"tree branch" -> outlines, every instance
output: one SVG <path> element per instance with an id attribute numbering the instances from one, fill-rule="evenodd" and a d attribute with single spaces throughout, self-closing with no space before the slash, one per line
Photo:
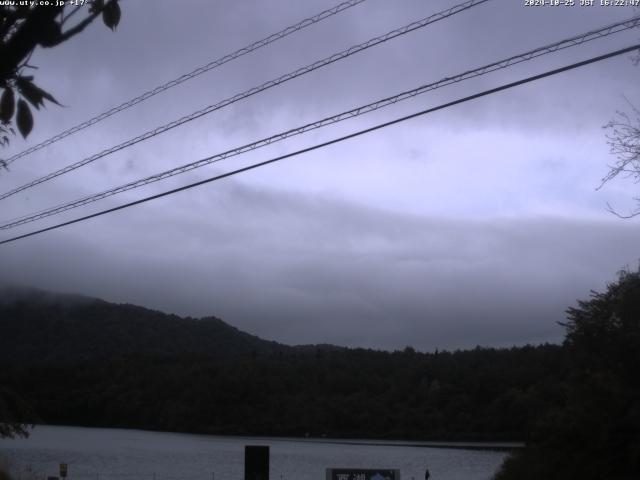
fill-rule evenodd
<path id="1" fill-rule="evenodd" d="M 43 31 L 53 22 L 55 22 L 55 18 L 60 12 L 62 7 L 55 6 L 36 7 L 20 26 L 16 32 L 4 45 L 0 45 L 0 80 L 4 80 L 14 73 L 18 66 L 39 43 L 41 39 Z"/>
<path id="2" fill-rule="evenodd" d="M 633 218 L 640 215 L 640 210 L 632 211 L 631 211 L 629 215 L 623 215 L 619 213 L 607 202 L 607 211 L 622 219 L 628 219 Z"/>
<path id="3" fill-rule="evenodd" d="M 102 9 L 96 9 L 98 10 L 91 14 L 82 21 L 75 26 L 64 32 L 59 36 L 59 41 L 50 46 L 54 46 L 65 41 L 82 32 L 88 25 L 92 23 L 94 19 L 102 13 Z"/>
<path id="4" fill-rule="evenodd" d="M 75 14 L 81 9 L 85 7 L 83 6 L 79 5 L 75 7 L 68 15 L 64 16 L 63 21 L 62 19 L 61 25 L 63 25 Z"/>

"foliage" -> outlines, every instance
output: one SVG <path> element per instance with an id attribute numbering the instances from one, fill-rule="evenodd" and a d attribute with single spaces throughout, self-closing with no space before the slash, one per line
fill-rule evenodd
<path id="1" fill-rule="evenodd" d="M 561 355 L 559 347 L 542 346 L 505 350 L 479 349 L 466 352 L 427 354 L 390 353 L 361 350 L 318 350 L 316 354 L 306 353 L 226 358 L 187 355 L 175 357 L 128 356 L 110 360 L 98 359 L 81 362 L 38 363 L 5 369 L 3 380 L 32 398 L 40 415 L 49 423 L 120 427 L 222 434 L 278 435 L 418 439 L 485 440 L 521 440 L 537 412 L 549 408 L 554 397 L 545 393 L 561 382 L 557 376 Z"/>
<path id="2" fill-rule="evenodd" d="M 13 362 L 28 362 L 36 360 L 44 362 L 73 361 L 96 358 L 110 359 L 128 355 L 170 356 L 184 354 L 196 354 L 218 357 L 271 353 L 278 351 L 289 351 L 290 347 L 267 341 L 241 331 L 214 317 L 200 319 L 183 318 L 131 305 L 117 305 L 97 300 L 45 299 L 30 298 L 5 304 L 0 303 L 0 354 L 0 361 Z"/>
<path id="3" fill-rule="evenodd" d="M 637 378 L 640 367 L 640 272 L 621 272 L 617 282 L 609 285 L 605 293 L 592 292 L 591 300 L 577 302 L 579 306 L 569 309 L 564 347 L 569 355 L 570 372 L 564 389 L 562 406 L 551 410 L 538 421 L 530 438 L 531 442 L 526 449 L 506 462 L 496 480 L 540 478 L 551 479 L 623 479 L 640 478 L 640 383 Z"/>
<path id="4" fill-rule="evenodd" d="M 0 438 L 28 437 L 29 433 L 29 427 L 34 426 L 29 424 L 35 417 L 32 409 L 22 397 L 13 391 L 4 387 L 0 387 Z"/>
<path id="5" fill-rule="evenodd" d="M 65 4 L 61 5 L 37 5 L 38 2 L 17 2 L 13 5 L 0 5 L 0 88 L 3 92 L 0 96 L 0 144 L 6 146 L 9 141 L 9 134 L 15 132 L 12 126 L 13 122 L 24 138 L 28 136 L 34 125 L 33 117 L 29 104 L 37 109 L 44 105 L 44 100 L 60 105 L 52 95 L 35 84 L 33 76 L 24 75 L 23 70 L 36 67 L 29 65 L 29 60 L 36 47 L 50 48 L 61 44 L 83 31 L 99 15 L 107 27 L 114 30 L 119 23 L 121 15 L 118 0 L 94 0 L 89 8 L 88 2 L 82 1 L 80 5 L 74 6 Z M 84 12 L 86 16 L 72 26 L 68 26 L 69 20 L 79 12 Z"/>
<path id="6" fill-rule="evenodd" d="M 129 305 L 116 305 L 98 301 L 18 301 L 0 306 L 0 383 L 26 394 L 45 423 L 121 427 L 223 434 L 283 435 L 419 439 L 496 440 L 522 440 L 538 414 L 557 405 L 564 374 L 563 348 L 551 345 L 505 349 L 480 348 L 457 352 L 420 353 L 410 348 L 395 352 L 320 346 L 292 347 L 268 342 L 239 331 L 217 319 L 185 319 Z"/>

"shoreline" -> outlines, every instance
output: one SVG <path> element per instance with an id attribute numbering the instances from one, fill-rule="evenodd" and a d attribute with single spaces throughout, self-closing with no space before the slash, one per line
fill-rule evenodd
<path id="1" fill-rule="evenodd" d="M 321 437 L 300 437 L 257 435 L 231 435 L 172 431 L 150 430 L 122 427 L 104 427 L 73 425 L 36 424 L 31 432 L 41 428 L 62 428 L 124 431 L 205 437 L 229 440 L 245 440 L 255 442 L 265 441 L 276 442 L 290 442 L 320 444 L 352 445 L 399 447 L 428 448 L 489 451 L 509 451 L 524 448 L 526 442 L 514 441 L 455 441 L 388 439 L 349 438 Z M 11 441 L 28 441 L 28 439 L 14 439 Z"/>

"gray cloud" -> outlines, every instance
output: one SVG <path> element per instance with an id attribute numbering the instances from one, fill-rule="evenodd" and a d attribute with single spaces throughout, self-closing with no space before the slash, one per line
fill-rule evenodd
<path id="1" fill-rule="evenodd" d="M 193 316 L 216 315 L 247 331 L 289 343 L 331 343 L 394 348 L 410 345 L 425 350 L 560 340 L 563 331 L 556 324 L 567 307 L 613 279 L 615 271 L 638 260 L 638 222 L 620 222 L 604 211 L 607 200 L 624 209 L 638 187 L 620 181 L 594 191 L 611 161 L 601 127 L 628 98 L 637 102 L 637 68 L 627 59 L 619 58 L 445 111 L 219 183 L 0 248 L 1 281 L 87 294 Z M 60 203 L 206 156 L 362 104 L 633 15 L 631 8 L 524 8 L 520 2 L 497 0 L 244 101 L 3 202 L 3 219 Z M 37 80 L 68 107 L 51 107 L 37 116 L 34 143 L 224 54 L 329 7 L 335 2 L 248 1 L 227 4 L 190 0 L 183 9 L 168 1 L 123 3 L 123 20 L 115 34 L 99 24 L 61 47 L 36 52 Z M 186 84 L 14 164 L 11 172 L 0 177 L 3 191 L 330 54 L 454 4 L 449 1 L 373 0 Z M 67 219 L 293 150 L 496 85 L 637 42 L 638 32 L 629 32 L 422 96 L 414 101 L 148 187 L 60 217 Z M 25 145 L 16 137 L 9 152 L 20 151 Z"/>
<path id="2" fill-rule="evenodd" d="M 391 212 L 333 199 L 257 189 L 233 182 L 206 193 L 206 201 L 190 200 L 184 210 L 171 205 L 147 207 L 54 234 L 7 246 L 2 253 L 4 281 L 101 296 L 109 300 L 138 303 L 185 315 L 218 315 L 236 326 L 263 336 L 290 343 L 321 342 L 394 348 L 410 344 L 420 349 L 459 348 L 477 345 L 505 345 L 558 340 L 562 335 L 555 321 L 562 320 L 565 309 L 614 278 L 613 272 L 637 260 L 637 228 L 627 223 L 571 220 L 550 217 L 480 221 L 429 218 Z M 173 219 L 170 226 L 162 219 L 167 216 Z"/>

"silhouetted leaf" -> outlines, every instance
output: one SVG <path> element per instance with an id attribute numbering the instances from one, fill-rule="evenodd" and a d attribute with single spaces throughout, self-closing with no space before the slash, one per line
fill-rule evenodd
<path id="1" fill-rule="evenodd" d="M 19 76 L 16 80 L 16 84 L 21 94 L 34 106 L 39 110 L 40 105 L 44 105 L 44 99 L 46 99 L 60 106 L 60 104 L 52 95 L 32 83 L 33 77 L 23 77 Z"/>
<path id="2" fill-rule="evenodd" d="M 91 4 L 89 11 L 91 14 L 102 11 L 104 7 L 104 0 L 94 0 Z"/>
<path id="3" fill-rule="evenodd" d="M 6 86 L 0 100 L 0 121 L 5 124 L 9 122 L 13 116 L 15 111 L 15 96 L 12 88 Z"/>
<path id="4" fill-rule="evenodd" d="M 51 20 L 43 23 L 39 26 L 39 30 L 38 35 L 39 35 L 38 42 L 41 46 L 46 47 L 52 47 L 59 44 L 61 41 L 61 26 L 55 19 L 51 19 Z"/>
<path id="5" fill-rule="evenodd" d="M 103 21 L 107 27 L 113 30 L 116 28 L 119 23 L 121 16 L 121 11 L 117 0 L 112 0 L 106 4 L 102 13 Z"/>
<path id="6" fill-rule="evenodd" d="M 50 101 L 51 102 L 56 104 L 60 106 L 62 106 L 51 94 L 37 87 L 35 88 L 38 88 L 43 97 Z"/>
<path id="7" fill-rule="evenodd" d="M 25 139 L 31 131 L 33 127 L 33 118 L 28 105 L 23 99 L 20 99 L 17 104 L 17 110 L 16 123 L 19 130 L 22 135 Z"/>

